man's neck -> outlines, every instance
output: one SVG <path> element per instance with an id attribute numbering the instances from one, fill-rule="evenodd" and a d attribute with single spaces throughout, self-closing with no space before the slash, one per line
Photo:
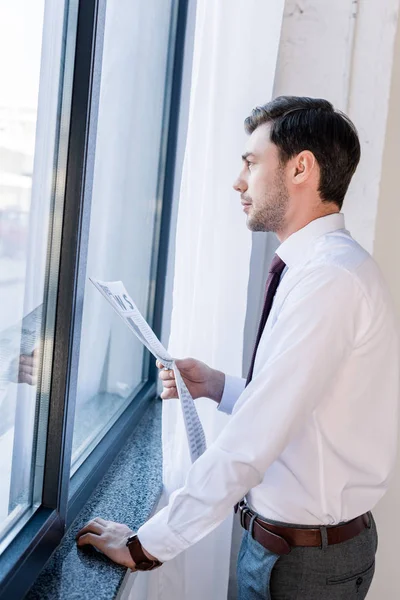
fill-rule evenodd
<path id="1" fill-rule="evenodd" d="M 275 232 L 277 236 L 280 243 L 284 241 L 293 234 L 301 229 L 305 227 L 310 223 L 315 220 L 332 214 L 336 214 L 340 212 L 339 208 L 337 206 L 333 207 L 331 205 L 323 210 L 319 210 L 318 212 L 303 216 L 301 216 L 295 220 L 291 220 L 282 230 Z"/>

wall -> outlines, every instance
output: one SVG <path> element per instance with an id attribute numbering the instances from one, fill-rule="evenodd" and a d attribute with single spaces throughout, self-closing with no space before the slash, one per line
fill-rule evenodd
<path id="1" fill-rule="evenodd" d="M 372 252 L 373 244 L 383 147 L 385 136 L 393 57 L 393 48 L 398 16 L 399 0 L 381 0 L 377 2 L 360 2 L 352 0 L 338 0 L 334 3 L 328 0 L 287 0 L 276 83 L 276 95 L 283 94 L 305 95 L 326 97 L 338 108 L 348 113 L 358 128 L 363 151 L 362 159 L 349 191 L 344 207 L 347 225 L 356 239 L 368 250 Z"/>
<path id="2" fill-rule="evenodd" d="M 400 26 L 397 33 L 394 55 L 395 57 L 388 115 L 379 194 L 378 199 L 374 246 L 374 255 L 384 273 L 389 284 L 398 315 L 400 316 L 400 274 L 399 270 L 400 256 L 400 238 L 399 234 L 400 212 L 400 197 L 398 176 L 400 147 Z M 375 510 L 375 516 L 378 525 L 380 536 L 376 575 L 370 593 L 371 600 L 392 599 L 400 597 L 400 586 L 398 576 L 398 549 L 396 541 L 400 536 L 400 523 L 397 516 L 400 505 L 400 460 L 398 460 L 396 472 L 390 490 Z"/>

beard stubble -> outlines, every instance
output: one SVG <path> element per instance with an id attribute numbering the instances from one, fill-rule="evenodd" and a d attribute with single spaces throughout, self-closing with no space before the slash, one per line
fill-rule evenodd
<path id="1" fill-rule="evenodd" d="M 289 201 L 289 196 L 287 188 L 284 181 L 284 174 L 283 169 L 279 169 L 277 172 L 270 190 L 266 191 L 262 200 L 259 204 L 257 208 L 252 203 L 252 212 L 248 215 L 247 226 L 252 232 L 275 232 L 279 231 L 283 228 L 287 209 Z M 242 197 L 246 198 L 245 193 Z"/>

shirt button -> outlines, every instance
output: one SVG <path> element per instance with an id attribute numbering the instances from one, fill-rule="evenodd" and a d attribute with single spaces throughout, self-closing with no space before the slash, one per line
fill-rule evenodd
<path id="1" fill-rule="evenodd" d="M 356 581 L 356 585 L 359 586 L 363 583 L 363 579 L 362 577 L 358 577 Z"/>

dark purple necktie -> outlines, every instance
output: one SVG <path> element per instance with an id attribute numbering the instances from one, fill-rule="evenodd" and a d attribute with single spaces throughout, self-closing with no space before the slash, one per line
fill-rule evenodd
<path id="1" fill-rule="evenodd" d="M 255 360 L 256 355 L 259 343 L 266 323 L 271 310 L 274 297 L 279 284 L 282 273 L 286 265 L 279 256 L 275 255 L 271 264 L 268 277 L 266 284 L 266 290 L 264 304 L 256 339 L 246 382 L 246 387 L 252 379 Z"/>

